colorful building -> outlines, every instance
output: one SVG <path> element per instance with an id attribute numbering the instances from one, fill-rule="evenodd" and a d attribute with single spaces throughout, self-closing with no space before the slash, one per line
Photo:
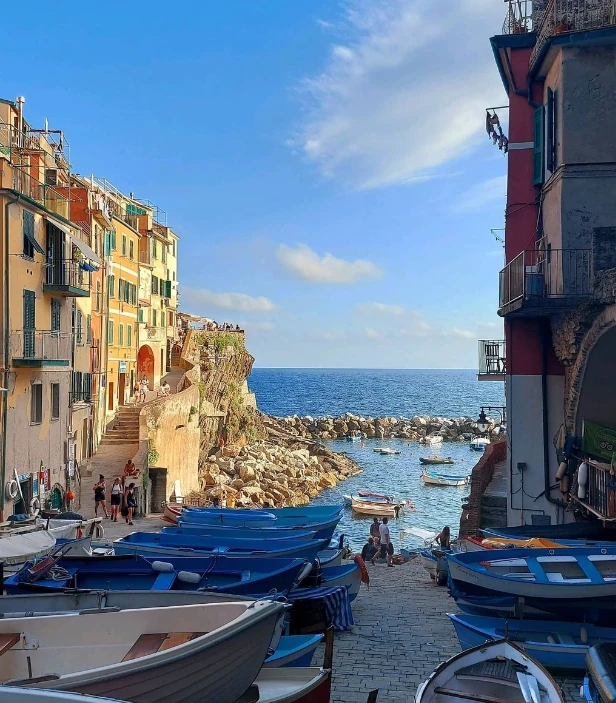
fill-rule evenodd
<path id="1" fill-rule="evenodd" d="M 505 374 L 508 429 L 508 521 L 510 525 L 549 521 L 560 524 L 576 517 L 616 519 L 616 485 L 612 476 L 616 458 L 616 376 L 613 371 L 616 348 L 616 136 L 613 127 L 616 84 L 616 20 L 612 0 L 510 0 L 503 33 L 491 39 L 497 67 L 509 99 L 506 226 L 505 233 L 505 266 L 500 274 L 500 312 L 505 324 L 505 353 L 493 345 L 485 375 Z M 492 110 L 488 111 L 487 127 L 498 125 Z"/>

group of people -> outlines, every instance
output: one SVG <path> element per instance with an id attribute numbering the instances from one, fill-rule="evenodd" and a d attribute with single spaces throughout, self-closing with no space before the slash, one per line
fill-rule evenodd
<path id="1" fill-rule="evenodd" d="M 239 324 L 234 326 L 229 323 L 218 323 L 215 321 L 209 321 L 204 325 L 204 329 L 211 331 L 241 331 Z"/>
<path id="2" fill-rule="evenodd" d="M 140 477 L 140 471 L 130 458 L 124 468 L 122 477 L 115 477 L 110 492 L 110 499 L 111 515 L 108 514 L 106 501 L 107 497 L 107 488 L 104 474 L 99 474 L 99 480 L 93 485 L 95 505 L 95 517 L 98 516 L 99 506 L 104 511 L 104 517 L 117 522 L 119 512 L 129 525 L 133 525 L 133 519 L 137 506 L 135 487 L 135 483 L 129 479 Z"/>
<path id="3" fill-rule="evenodd" d="M 145 375 L 140 381 L 136 382 L 133 390 L 134 400 L 135 404 L 144 403 L 147 398 L 147 394 L 149 390 L 149 381 Z M 159 396 L 166 397 L 171 394 L 171 387 L 166 379 L 160 385 L 157 394 Z"/>
<path id="4" fill-rule="evenodd" d="M 386 559 L 388 567 L 394 567 L 393 562 L 394 548 L 391 540 L 387 517 L 384 517 L 380 523 L 378 517 L 374 517 L 373 522 L 370 527 L 370 536 L 362 549 L 361 556 L 364 562 L 369 560 L 374 565 L 377 557 Z"/>

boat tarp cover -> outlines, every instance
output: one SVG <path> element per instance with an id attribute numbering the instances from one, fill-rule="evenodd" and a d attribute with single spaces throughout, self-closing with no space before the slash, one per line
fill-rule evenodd
<path id="1" fill-rule="evenodd" d="M 51 549 L 56 543 L 56 537 L 48 531 L 42 530 L 5 537 L 0 539 L 0 562 L 10 563 L 14 560 L 22 560 L 30 556 L 33 556 Z"/>
<path id="2" fill-rule="evenodd" d="M 333 626 L 336 631 L 342 631 L 350 629 L 354 624 L 353 617 L 349 595 L 349 586 L 326 587 L 309 589 L 300 589 L 289 595 L 288 600 L 293 603 L 297 601 L 318 599 L 323 601 L 328 620 Z"/>
<path id="3" fill-rule="evenodd" d="M 438 533 L 439 532 L 434 532 L 417 527 L 412 527 L 410 528 L 406 528 L 400 532 L 400 536 L 401 540 L 404 535 L 411 535 L 427 541 L 429 540 L 431 541 L 435 539 Z"/>

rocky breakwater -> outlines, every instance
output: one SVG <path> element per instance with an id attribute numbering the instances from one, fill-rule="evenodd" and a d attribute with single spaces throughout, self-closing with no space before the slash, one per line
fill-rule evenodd
<path id="1" fill-rule="evenodd" d="M 200 491 L 189 496 L 189 502 L 208 504 L 221 495 L 232 496 L 236 506 L 262 507 L 266 505 L 274 507 L 305 505 L 324 489 L 334 487 L 340 481 L 360 472 L 358 465 L 343 454 L 336 453 L 317 443 L 291 441 L 287 444 L 278 437 L 272 440 L 265 440 L 241 447 L 236 445 L 227 446 L 208 457 L 199 470 Z"/>
<path id="2" fill-rule="evenodd" d="M 364 417 L 348 413 L 343 416 L 314 418 L 309 416 L 301 417 L 295 416 L 276 419 L 288 433 L 297 437 L 325 440 L 341 439 L 352 433 L 360 432 L 363 437 L 381 439 L 395 438 L 418 441 L 427 436 L 437 434 L 441 435 L 444 441 L 469 441 L 473 435 L 478 434 L 476 420 L 470 417 L 448 418 L 436 416 L 417 416 L 410 418 L 398 417 Z M 492 438 L 498 437 L 504 430 L 498 421 L 491 419 L 489 431 Z"/>

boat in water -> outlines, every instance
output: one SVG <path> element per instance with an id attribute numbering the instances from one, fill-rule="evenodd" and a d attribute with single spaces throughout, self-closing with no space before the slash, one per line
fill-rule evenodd
<path id="1" fill-rule="evenodd" d="M 444 457 L 437 455 L 422 457 L 419 458 L 420 463 L 427 465 L 433 465 L 454 464 L 455 460 L 450 457 Z"/>
<path id="2" fill-rule="evenodd" d="M 64 690 L 109 697 L 139 703 L 234 703 L 250 688 L 268 655 L 268 649 L 284 605 L 271 601 L 239 601 L 219 604 L 193 605 L 99 613 L 81 613 L 77 616 L 57 615 L 0 620 L 0 635 L 4 650 L 0 660 L 0 682 L 12 685 Z"/>
<path id="3" fill-rule="evenodd" d="M 470 442 L 470 450 L 478 452 L 484 452 L 486 447 L 490 444 L 490 439 L 483 437 L 473 437 Z"/>
<path id="4" fill-rule="evenodd" d="M 361 499 L 351 496 L 351 504 L 353 512 L 362 515 L 368 515 L 384 517 L 397 517 L 406 507 L 404 502 L 394 503 L 381 502 L 376 500 L 371 500 Z"/>
<path id="5" fill-rule="evenodd" d="M 484 703 L 566 703 L 559 686 L 545 668 L 516 645 L 505 640 L 500 640 L 495 642 L 486 643 L 455 655 L 437 667 L 428 680 L 419 686 L 415 699 L 415 703 L 458 703 L 462 701 L 478 701 Z"/>
<path id="6" fill-rule="evenodd" d="M 458 613 L 449 614 L 462 649 L 468 649 L 486 642 L 504 639 L 514 642 L 536 660 L 549 670 L 567 670 L 584 671 L 586 666 L 586 655 L 592 646 L 602 643 L 610 643 L 616 646 L 616 631 L 612 628 L 594 626 L 590 624 L 547 620 L 522 620 L 487 617 Z"/>
<path id="7" fill-rule="evenodd" d="M 470 476 L 459 476 L 437 472 L 424 470 L 420 476 L 426 485 L 431 485 L 451 487 L 462 487 L 467 485 L 470 481 Z"/>
<path id="8" fill-rule="evenodd" d="M 401 454 L 401 450 L 397 450 L 393 448 L 383 447 L 376 447 L 378 448 L 373 448 L 373 451 L 381 455 L 397 455 Z"/>
<path id="9" fill-rule="evenodd" d="M 395 502 L 395 495 L 389 494 L 382 494 L 363 491 L 358 491 L 359 498 L 364 499 L 374 499 L 379 500 L 385 502 Z"/>
<path id="10" fill-rule="evenodd" d="M 427 435 L 424 437 L 419 439 L 419 443 L 428 446 L 436 446 L 442 444 L 443 440 L 442 435 L 434 433 L 436 434 Z"/>

